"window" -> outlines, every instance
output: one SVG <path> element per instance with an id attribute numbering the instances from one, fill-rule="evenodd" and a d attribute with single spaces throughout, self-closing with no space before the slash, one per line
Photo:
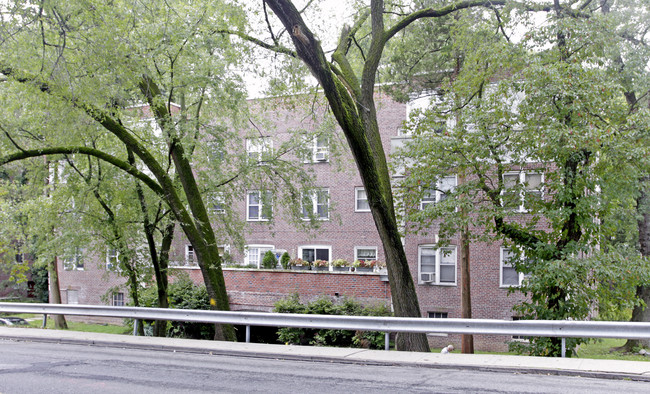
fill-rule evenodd
<path id="1" fill-rule="evenodd" d="M 526 212 L 526 203 L 530 204 L 533 199 L 540 200 L 543 198 L 543 174 L 537 173 L 532 173 L 521 172 L 517 173 L 509 173 L 503 175 L 504 190 L 502 192 L 502 203 L 504 208 L 515 211 L 522 212 Z"/>
<path id="2" fill-rule="evenodd" d="M 319 260 L 330 261 L 331 247 L 327 246 L 303 246 L 299 248 L 299 255 L 302 260 L 312 262 Z"/>
<path id="3" fill-rule="evenodd" d="M 453 127 L 454 119 L 447 119 L 440 117 L 434 120 L 433 117 L 436 116 L 435 111 L 426 112 L 430 108 L 435 108 L 439 111 L 449 107 L 449 103 L 443 96 L 442 92 L 436 91 L 430 91 L 413 98 L 406 104 L 406 111 L 407 123 L 411 123 L 414 127 L 424 127 L 428 132 L 437 133 L 441 133 L 449 128 Z M 399 130 L 399 135 L 410 135 L 412 130 Z"/>
<path id="4" fill-rule="evenodd" d="M 509 248 L 501 248 L 500 273 L 500 286 L 503 287 L 517 286 L 521 286 L 522 283 L 525 276 L 524 273 L 517 272 L 515 266 L 515 262 L 521 258 Z"/>
<path id="5" fill-rule="evenodd" d="M 72 248 L 66 252 L 63 261 L 63 265 L 65 270 L 84 270 L 84 263 L 82 257 L 82 250 L 79 248 Z"/>
<path id="6" fill-rule="evenodd" d="M 107 270 L 115 270 L 119 268 L 119 252 L 117 248 L 110 248 L 110 246 L 107 250 L 106 257 L 106 266 Z"/>
<path id="7" fill-rule="evenodd" d="M 318 220 L 329 220 L 329 189 L 320 189 L 309 193 L 303 194 L 302 201 L 302 218 L 307 221 L 313 217 Z"/>
<path id="8" fill-rule="evenodd" d="M 270 192 L 250 191 L 249 190 L 247 198 L 247 221 L 266 221 L 271 217 L 272 211 L 272 200 Z"/>
<path id="9" fill-rule="evenodd" d="M 425 283 L 443 285 L 456 285 L 456 247 L 450 247 L 438 248 L 433 245 L 423 245 L 419 247 L 419 284 Z"/>
<path id="10" fill-rule="evenodd" d="M 248 157 L 251 162 L 261 162 L 263 159 L 264 153 L 271 151 L 272 147 L 272 141 L 270 137 L 260 137 L 256 138 L 246 138 L 246 149 Z"/>
<path id="11" fill-rule="evenodd" d="M 312 153 L 311 162 L 317 163 L 320 162 L 329 162 L 329 139 L 325 136 L 317 136 L 310 141 Z"/>
<path id="12" fill-rule="evenodd" d="M 264 255 L 267 251 L 274 250 L 274 245 L 247 245 L 245 248 L 245 265 L 260 268 L 262 260 Z"/>
<path id="13" fill-rule="evenodd" d="M 356 200 L 355 209 L 356 212 L 370 212 L 370 208 L 367 197 L 367 193 L 363 187 L 356 187 L 355 190 L 355 202 Z"/>
<path id="14" fill-rule="evenodd" d="M 355 260 L 368 261 L 377 260 L 377 248 L 375 247 L 355 247 Z"/>
<path id="15" fill-rule="evenodd" d="M 420 209 L 423 210 L 429 205 L 445 200 L 448 196 L 448 193 L 456 187 L 457 183 L 456 176 L 448 176 L 440 179 L 437 183 L 435 188 L 424 189 L 422 197 L 420 204 Z"/>
<path id="16" fill-rule="evenodd" d="M 512 335 L 512 340 L 517 341 L 528 342 L 530 337 L 521 335 Z M 512 319 L 512 321 L 517 321 L 522 320 L 521 317 L 517 316 L 513 316 Z"/>
<path id="17" fill-rule="evenodd" d="M 428 318 L 448 318 L 448 312 L 428 312 Z"/>
<path id="18" fill-rule="evenodd" d="M 124 293 L 120 292 L 117 292 L 112 294 L 112 306 L 123 306 L 125 305 L 124 300 Z"/>
<path id="19" fill-rule="evenodd" d="M 226 207 L 224 194 L 219 192 L 213 193 L 209 196 L 208 210 L 213 214 L 226 214 L 225 205 Z"/>
<path id="20" fill-rule="evenodd" d="M 70 289 L 66 290 L 67 299 L 67 303 L 70 304 L 77 304 L 79 303 L 78 294 L 78 290 L 73 290 Z"/>
<path id="21" fill-rule="evenodd" d="M 195 252 L 194 247 L 190 244 L 186 244 L 185 247 L 185 265 L 189 265 L 192 266 L 197 264 Z"/>

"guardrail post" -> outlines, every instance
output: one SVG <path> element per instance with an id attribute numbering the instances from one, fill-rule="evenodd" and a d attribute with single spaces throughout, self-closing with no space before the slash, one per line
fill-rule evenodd
<path id="1" fill-rule="evenodd" d="M 245 341 L 246 343 L 250 343 L 250 337 L 251 329 L 250 325 L 246 325 Z"/>
<path id="2" fill-rule="evenodd" d="M 43 314 L 42 327 L 44 329 L 46 328 L 47 322 L 47 314 Z"/>
<path id="3" fill-rule="evenodd" d="M 566 357 L 566 339 L 567 338 L 563 337 L 561 339 L 561 357 L 564 358 Z"/>
<path id="4" fill-rule="evenodd" d="M 390 350 L 390 334 L 389 332 L 385 332 L 385 350 L 388 351 Z"/>
<path id="5" fill-rule="evenodd" d="M 140 319 L 134 319 L 134 323 L 133 336 L 138 336 L 139 320 Z"/>

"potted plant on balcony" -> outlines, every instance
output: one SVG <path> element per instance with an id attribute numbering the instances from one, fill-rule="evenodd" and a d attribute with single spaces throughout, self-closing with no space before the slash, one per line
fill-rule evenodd
<path id="1" fill-rule="evenodd" d="M 288 252 L 284 252 L 281 257 L 280 259 L 280 263 L 283 269 L 287 270 L 290 269 L 291 258 Z"/>
<path id="2" fill-rule="evenodd" d="M 355 260 L 355 261 L 353 265 L 355 272 L 372 272 L 374 269 L 375 264 L 376 266 L 376 261 L 374 260 L 367 261 L 363 260 Z"/>
<path id="3" fill-rule="evenodd" d="M 318 259 L 320 260 L 315 260 L 313 264 L 316 270 L 321 271 L 329 271 L 329 262 L 325 260 L 322 260 Z"/>
<path id="4" fill-rule="evenodd" d="M 296 270 L 310 270 L 311 268 L 311 263 L 308 261 L 303 260 L 300 258 L 296 258 L 291 260 L 290 265 L 291 265 L 291 269 Z"/>
<path id="5" fill-rule="evenodd" d="M 332 261 L 332 266 L 334 271 L 349 271 L 349 262 L 343 259 L 336 259 Z"/>
<path id="6" fill-rule="evenodd" d="M 262 261 L 262 267 L 265 269 L 275 269 L 277 265 L 277 260 L 274 253 L 273 252 L 269 250 L 264 255 Z"/>

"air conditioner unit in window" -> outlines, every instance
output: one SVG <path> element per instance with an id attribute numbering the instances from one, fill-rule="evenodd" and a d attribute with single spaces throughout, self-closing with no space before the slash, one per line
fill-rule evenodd
<path id="1" fill-rule="evenodd" d="M 435 281 L 435 273 L 421 273 L 421 282 L 426 283 L 431 283 Z"/>
<path id="2" fill-rule="evenodd" d="M 314 156 L 315 161 L 327 161 L 328 157 L 327 152 L 316 152 Z"/>

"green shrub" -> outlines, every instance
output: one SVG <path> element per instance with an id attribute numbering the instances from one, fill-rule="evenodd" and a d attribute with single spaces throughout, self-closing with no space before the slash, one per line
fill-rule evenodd
<path id="1" fill-rule="evenodd" d="M 280 263 L 283 269 L 285 269 L 285 270 L 290 268 L 290 263 L 291 259 L 289 254 L 288 252 L 284 252 L 281 257 L 280 259 Z"/>
<path id="2" fill-rule="evenodd" d="M 272 269 L 276 268 L 277 264 L 277 260 L 274 253 L 273 252 L 269 250 L 264 255 L 262 261 L 262 267 L 266 269 Z"/>
<path id="3" fill-rule="evenodd" d="M 204 285 L 196 285 L 185 272 L 174 276 L 173 282 L 168 285 L 168 293 L 169 307 L 175 309 L 209 310 L 210 306 L 209 296 Z M 168 323 L 167 337 L 174 337 L 196 339 L 213 339 L 214 335 L 214 324 L 174 321 Z M 154 285 L 143 290 L 140 294 L 140 302 L 142 306 L 151 307 L 157 307 L 157 290 Z"/>
<path id="4" fill-rule="evenodd" d="M 278 340 L 283 343 L 304 345 L 321 346 L 354 347 L 380 349 L 384 348 L 384 332 L 371 332 L 343 330 L 293 328 L 279 328 L 278 333 Z M 299 296 L 295 294 L 275 303 L 274 312 L 281 313 L 321 314 L 332 315 L 379 316 L 388 316 L 392 315 L 388 307 L 384 305 L 372 307 L 367 307 L 347 297 L 341 303 L 335 303 L 329 297 L 323 296 L 305 305 L 300 303 Z"/>

